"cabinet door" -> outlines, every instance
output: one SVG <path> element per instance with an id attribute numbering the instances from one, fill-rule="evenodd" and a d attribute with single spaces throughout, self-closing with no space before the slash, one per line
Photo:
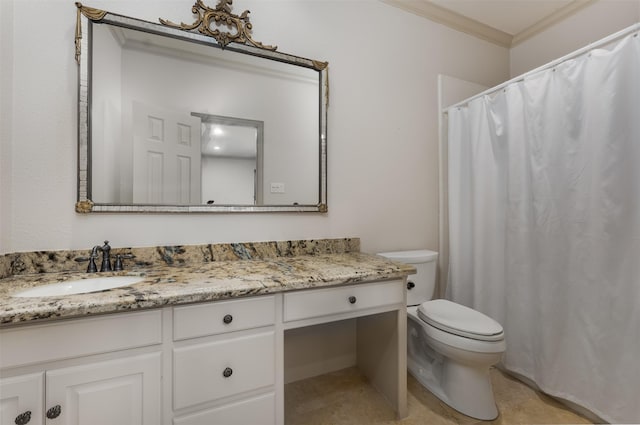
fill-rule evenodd
<path id="1" fill-rule="evenodd" d="M 43 414 L 42 405 L 44 392 L 43 381 L 43 373 L 37 373 L 35 374 L 19 376 L 14 378 L 8 378 L 0 380 L 0 425 L 12 425 L 16 424 L 43 425 Z"/>
<path id="2" fill-rule="evenodd" d="M 157 425 L 161 423 L 161 356 L 159 352 L 137 356 L 49 371 L 46 374 L 46 409 L 47 425 Z"/>

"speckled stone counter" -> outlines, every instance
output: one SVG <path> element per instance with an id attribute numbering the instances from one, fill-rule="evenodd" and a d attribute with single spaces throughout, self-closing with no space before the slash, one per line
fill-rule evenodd
<path id="1" fill-rule="evenodd" d="M 341 238 L 336 239 L 252 242 L 192 245 L 181 245 L 150 247 L 118 247 L 112 244 L 111 256 L 119 254 L 132 258 L 124 262 L 126 267 L 151 267 L 169 265 L 184 265 L 215 261 L 251 260 L 324 254 L 336 254 L 360 251 L 360 238 Z M 0 256 L 0 279 L 21 274 L 47 273 L 76 271 L 83 272 L 87 269 L 91 247 L 81 250 L 20 252 Z"/>
<path id="2" fill-rule="evenodd" d="M 254 244 L 211 245 L 191 247 L 125 249 L 135 257 L 126 271 L 91 274 L 75 269 L 71 271 L 53 271 L 46 273 L 15 273 L 0 280 L 0 327 L 63 318 L 67 318 L 209 301 L 303 289 L 402 278 L 416 270 L 412 267 L 376 256 L 353 251 L 359 248 L 359 239 L 342 239 L 322 241 L 269 242 Z M 111 275 L 141 276 L 145 280 L 134 285 L 93 293 L 41 298 L 15 298 L 11 294 L 28 288 L 63 281 Z M 58 253 L 54 256 L 76 264 L 75 255 Z M 156 253 L 145 257 L 135 250 L 149 250 Z M 44 261 L 37 267 L 55 269 Z M 37 257 L 41 259 L 52 253 L 40 253 Z M 113 253 L 122 251 L 114 248 Z M 24 254 L 24 258 L 34 258 Z M 217 256 L 212 253 L 223 253 Z"/>

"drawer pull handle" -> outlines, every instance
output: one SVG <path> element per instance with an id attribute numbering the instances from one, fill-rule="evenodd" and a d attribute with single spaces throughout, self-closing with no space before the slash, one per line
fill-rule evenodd
<path id="1" fill-rule="evenodd" d="M 355 296 L 350 296 L 348 299 L 349 303 L 354 304 L 355 304 L 357 300 Z"/>
<path id="2" fill-rule="evenodd" d="M 226 324 L 230 324 L 233 320 L 233 316 L 229 314 L 228 314 L 224 316 L 223 321 Z"/>
<path id="3" fill-rule="evenodd" d="M 233 371 L 231 368 L 227 367 L 226 367 L 223 372 L 223 376 L 226 378 L 230 377 L 232 375 Z"/>
<path id="4" fill-rule="evenodd" d="M 56 405 L 48 410 L 46 413 L 46 417 L 49 419 L 54 419 L 58 417 L 61 413 L 61 407 L 60 405 Z"/>
<path id="5" fill-rule="evenodd" d="M 31 411 L 27 411 L 15 417 L 15 424 L 18 425 L 26 425 L 29 421 L 30 423 L 31 415 Z"/>
<path id="6" fill-rule="evenodd" d="M 414 288 L 416 286 L 414 282 L 410 281 L 408 281 L 407 284 L 407 289 L 410 290 Z"/>

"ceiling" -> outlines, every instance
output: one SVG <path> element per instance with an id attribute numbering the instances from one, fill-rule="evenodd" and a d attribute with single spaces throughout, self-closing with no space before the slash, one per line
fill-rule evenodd
<path id="1" fill-rule="evenodd" d="M 215 123 L 203 122 L 201 134 L 202 154 L 208 156 L 242 159 L 256 159 L 257 153 L 257 130 L 255 127 L 238 125 L 227 125 L 220 123 Z"/>
<path id="2" fill-rule="evenodd" d="M 512 47 L 597 0 L 383 0 L 384 2 L 494 43 L 506 47 Z"/>

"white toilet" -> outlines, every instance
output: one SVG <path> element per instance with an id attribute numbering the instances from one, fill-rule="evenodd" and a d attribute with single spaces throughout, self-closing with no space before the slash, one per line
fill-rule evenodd
<path id="1" fill-rule="evenodd" d="M 506 348 L 503 329 L 499 323 L 485 315 L 470 308 L 442 299 L 432 300 L 435 287 L 435 277 L 437 252 L 425 250 L 379 253 L 383 257 L 413 265 L 417 269 L 417 273 L 409 276 L 407 286 L 407 333 L 407 361 L 409 372 L 425 387 L 444 402 L 458 411 L 471 417 L 483 420 L 494 420 L 498 415 L 489 374 L 489 368 L 498 362 Z"/>

